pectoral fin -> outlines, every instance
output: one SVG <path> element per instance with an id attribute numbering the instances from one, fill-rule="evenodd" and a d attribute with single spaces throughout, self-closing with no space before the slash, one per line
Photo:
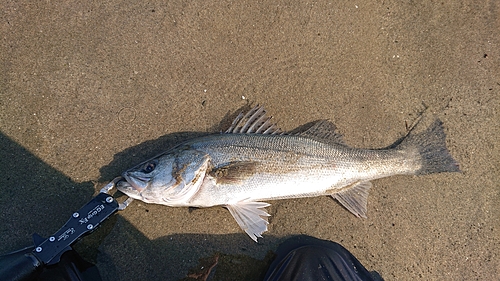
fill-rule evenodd
<path id="1" fill-rule="evenodd" d="M 257 237 L 262 237 L 261 234 L 267 230 L 268 221 L 266 217 L 270 216 L 266 211 L 261 209 L 271 205 L 270 204 L 261 202 L 244 202 L 238 202 L 238 203 L 225 206 L 230 212 L 237 222 L 240 227 L 257 243 Z"/>
<path id="2" fill-rule="evenodd" d="M 248 178 L 249 177 L 255 174 L 256 166 L 257 168 L 258 163 L 254 161 L 234 161 L 236 162 L 231 162 L 219 167 L 214 168 L 210 171 L 210 175 L 216 180 L 218 184 L 237 183 Z"/>
<path id="3" fill-rule="evenodd" d="M 372 183 L 368 181 L 359 182 L 345 188 L 341 191 L 331 195 L 335 199 L 339 201 L 342 205 L 352 213 L 358 217 L 366 218 L 367 206 L 367 201 L 369 189 L 372 187 Z"/>

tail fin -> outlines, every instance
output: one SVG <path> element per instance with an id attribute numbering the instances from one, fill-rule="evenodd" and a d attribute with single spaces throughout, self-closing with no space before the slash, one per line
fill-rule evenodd
<path id="1" fill-rule="evenodd" d="M 414 134 L 410 131 L 406 138 L 396 147 L 402 149 L 413 147 L 414 149 L 416 147 L 421 157 L 422 163 L 421 169 L 415 172 L 415 174 L 419 175 L 444 172 L 460 172 L 459 163 L 453 159 L 446 147 L 445 140 L 446 136 L 443 129 L 441 120 L 437 119 L 431 126 L 421 133 Z"/>

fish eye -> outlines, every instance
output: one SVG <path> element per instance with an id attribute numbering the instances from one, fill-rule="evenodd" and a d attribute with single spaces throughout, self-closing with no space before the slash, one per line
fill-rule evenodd
<path id="1" fill-rule="evenodd" d="M 149 162 L 145 164 L 143 168 L 143 172 L 146 173 L 150 173 L 154 170 L 156 166 L 156 162 Z"/>

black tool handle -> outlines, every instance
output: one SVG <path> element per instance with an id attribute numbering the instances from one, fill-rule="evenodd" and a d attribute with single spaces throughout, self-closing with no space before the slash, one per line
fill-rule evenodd
<path id="1" fill-rule="evenodd" d="M 63 253 L 71 249 L 71 245 L 78 239 L 84 235 L 94 231 L 101 223 L 118 210 L 119 205 L 111 195 L 104 193 L 100 193 L 79 210 L 74 212 L 72 216 L 60 230 L 53 235 L 46 239 L 41 238 L 38 236 L 34 236 L 35 240 L 35 248 L 33 252 L 33 255 L 44 264 L 53 264 L 58 262 Z"/>
<path id="2" fill-rule="evenodd" d="M 20 252 L 11 254 L 7 261 L 1 262 L 0 271 L 0 280 L 17 281 L 23 281 L 34 280 L 40 272 L 42 268 L 42 264 L 33 254 L 29 253 Z"/>

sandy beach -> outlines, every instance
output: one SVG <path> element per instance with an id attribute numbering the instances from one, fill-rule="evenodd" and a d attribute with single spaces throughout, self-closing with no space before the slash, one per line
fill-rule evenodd
<path id="1" fill-rule="evenodd" d="M 73 213 L 92 198 L 104 185 L 130 167 L 189 138 L 220 131 L 241 108 L 261 103 L 285 131 L 318 119 L 330 119 L 350 146 L 362 148 L 385 148 L 407 133 L 407 129 L 423 112 L 443 120 L 449 151 L 460 164 L 462 173 L 446 173 L 421 176 L 396 176 L 373 181 L 368 202 L 368 219 L 356 218 L 330 197 L 271 201 L 269 230 L 256 244 L 242 231 L 226 209 L 219 207 L 203 209 L 173 208 L 136 201 L 104 223 L 100 229 L 76 243 L 75 248 L 86 260 L 96 263 L 104 280 L 181 280 L 196 268 L 200 259 L 220 257 L 211 280 L 261 280 L 278 245 L 288 237 L 303 234 L 340 243 L 354 254 L 368 270 L 376 271 L 386 280 L 492 280 L 500 277 L 500 145 L 500 3 L 496 1 L 439 1 L 408 2 L 394 1 L 334 2 L 242 1 L 111 1 L 103 2 L 59 1 L 11 1 L 1 2 L 0 91 L 0 255 L 30 245 L 33 232 L 46 237 L 57 231 Z"/>

